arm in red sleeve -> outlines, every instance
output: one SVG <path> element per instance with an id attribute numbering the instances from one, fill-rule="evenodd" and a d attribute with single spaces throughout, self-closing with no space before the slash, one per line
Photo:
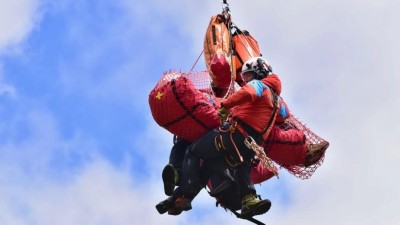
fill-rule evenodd
<path id="1" fill-rule="evenodd" d="M 235 93 L 226 99 L 222 101 L 223 106 L 228 109 L 232 108 L 243 103 L 248 102 L 254 101 L 255 98 L 257 98 L 254 87 L 250 85 L 245 85 L 239 90 Z"/>

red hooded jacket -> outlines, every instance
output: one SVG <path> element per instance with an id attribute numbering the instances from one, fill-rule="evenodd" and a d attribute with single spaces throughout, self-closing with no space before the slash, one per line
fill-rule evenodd
<path id="1" fill-rule="evenodd" d="M 255 131 L 260 132 L 267 126 L 270 119 L 273 113 L 274 109 L 273 101 L 273 96 L 270 88 L 272 89 L 279 95 L 281 91 L 281 82 L 278 76 L 274 74 L 272 74 L 261 80 L 254 79 L 248 83 L 239 90 L 225 100 L 222 100 L 222 105 L 226 108 L 231 110 L 231 114 L 233 117 L 233 119 L 239 119 L 247 124 L 252 127 Z M 265 141 L 268 135 L 266 132 L 263 136 L 263 138 Z"/>

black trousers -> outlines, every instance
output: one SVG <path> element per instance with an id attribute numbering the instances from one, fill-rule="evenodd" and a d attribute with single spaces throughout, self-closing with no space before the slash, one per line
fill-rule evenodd
<path id="1" fill-rule="evenodd" d="M 228 169 L 234 169 L 233 175 L 237 186 L 238 192 L 241 198 L 248 194 L 252 193 L 255 194 L 255 189 L 250 179 L 251 161 L 254 156 L 253 152 L 244 145 L 244 136 L 236 130 L 233 134 L 229 131 L 224 132 L 218 129 L 214 129 L 198 140 L 189 145 L 183 161 L 180 184 L 180 188 L 184 197 L 192 198 L 200 189 L 204 187 L 206 183 L 212 174 Z M 226 158 L 237 158 L 237 164 L 228 163 Z M 239 159 L 237 156 L 237 150 L 242 157 L 243 161 L 239 163 Z"/>
<path id="2" fill-rule="evenodd" d="M 169 164 L 173 165 L 174 168 L 178 171 L 179 175 L 182 167 L 182 165 L 187 147 L 193 142 L 191 142 L 187 141 L 178 137 L 174 135 L 173 142 L 173 146 L 171 149 L 169 159 Z"/>

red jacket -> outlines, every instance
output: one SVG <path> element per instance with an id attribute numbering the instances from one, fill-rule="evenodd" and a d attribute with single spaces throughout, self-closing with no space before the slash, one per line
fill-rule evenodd
<path id="1" fill-rule="evenodd" d="M 258 132 L 260 132 L 267 126 L 274 109 L 273 102 L 273 96 L 270 89 L 271 87 L 278 95 L 281 91 L 281 82 L 278 76 L 273 74 L 267 77 L 262 80 L 257 80 L 255 79 L 249 82 L 239 90 L 232 95 L 226 99 L 222 101 L 223 106 L 228 109 L 232 109 L 230 112 L 234 119 L 239 119 L 247 124 L 251 127 Z M 268 134 L 264 134 L 263 139 L 266 140 Z"/>
<path id="2" fill-rule="evenodd" d="M 261 80 L 262 82 L 271 88 L 275 91 L 277 95 L 280 95 L 282 90 L 281 82 L 279 78 L 276 74 L 272 74 Z"/>

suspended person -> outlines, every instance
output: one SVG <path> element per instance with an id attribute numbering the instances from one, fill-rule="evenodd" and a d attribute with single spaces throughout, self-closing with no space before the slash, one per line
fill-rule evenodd
<path id="1" fill-rule="evenodd" d="M 174 135 L 173 140 L 173 145 L 171 149 L 168 164 L 164 168 L 162 172 L 162 177 L 164 189 L 164 193 L 168 196 L 172 195 L 176 185 L 179 184 L 179 179 L 181 176 L 181 170 L 184 156 L 187 148 L 192 142 L 189 141 L 182 138 L 177 135 Z M 191 206 L 190 202 L 181 209 L 174 206 L 175 198 L 173 197 L 168 197 L 166 200 L 162 201 L 156 205 L 156 208 L 159 213 L 162 214 L 168 211 L 168 214 L 172 215 L 176 215 L 180 214 L 182 210 L 190 210 Z M 206 90 L 200 90 L 203 94 L 210 102 L 216 110 L 219 106 L 220 98 L 215 98 Z M 214 176 L 220 176 L 218 173 Z"/>
<path id="2" fill-rule="evenodd" d="M 280 80 L 277 75 L 272 74 L 270 67 L 261 56 L 250 60 L 244 64 L 241 76 L 246 85 L 229 97 L 221 101 L 221 107 L 218 112 L 223 120 L 227 118 L 230 109 L 232 117 L 217 129 L 213 130 L 189 146 L 184 159 L 181 174 L 180 187 L 174 193 L 176 200 L 175 204 L 184 204 L 194 197 L 205 184 L 200 181 L 200 160 L 203 159 L 203 167 L 216 171 L 221 171 L 228 168 L 235 168 L 234 177 L 242 200 L 241 217 L 246 218 L 262 214 L 268 211 L 271 205 L 270 200 L 258 200 L 254 186 L 250 180 L 250 173 L 251 165 L 255 155 L 254 151 L 245 145 L 245 140 L 249 141 L 256 140 L 258 145 L 262 145 L 262 142 L 268 137 L 268 133 L 274 122 L 277 110 L 276 95 L 272 89 L 281 90 L 281 85 Z M 270 86 L 268 86 L 260 80 L 266 79 Z M 208 174 L 201 174 L 206 177 Z"/>
<path id="3" fill-rule="evenodd" d="M 281 128 L 281 124 L 284 123 L 289 113 L 286 103 L 279 97 L 279 103 L 280 109 L 276 121 L 266 142 L 265 146 L 266 155 L 280 165 L 290 170 L 294 167 L 307 167 L 316 163 L 321 158 L 329 144 L 328 142 L 324 141 L 318 144 L 310 144 L 306 145 L 304 132 L 293 127 L 289 130 Z M 174 137 L 174 145 L 171 151 L 170 162 L 163 170 L 164 191 L 169 197 L 173 193 L 175 185 L 178 183 L 179 173 L 181 166 L 184 153 L 186 146 L 190 145 L 190 142 Z M 254 183 L 260 183 L 274 176 L 274 174 L 269 169 L 264 167 L 260 162 L 251 168 L 251 181 Z M 170 197 L 156 205 L 156 209 L 161 213 L 165 213 L 168 209 L 169 214 L 175 215 L 179 214 L 182 210 L 187 210 L 191 209 L 190 200 L 183 209 L 179 209 L 173 204 L 174 198 Z M 212 180 L 230 180 L 225 172 L 213 174 Z M 270 78 L 261 80 L 267 85 L 274 87 L 270 82 Z M 280 87 L 273 89 L 279 95 L 281 90 Z M 215 99 L 211 102 L 219 102 L 221 99 Z M 236 197 L 232 195 L 232 200 Z"/>

